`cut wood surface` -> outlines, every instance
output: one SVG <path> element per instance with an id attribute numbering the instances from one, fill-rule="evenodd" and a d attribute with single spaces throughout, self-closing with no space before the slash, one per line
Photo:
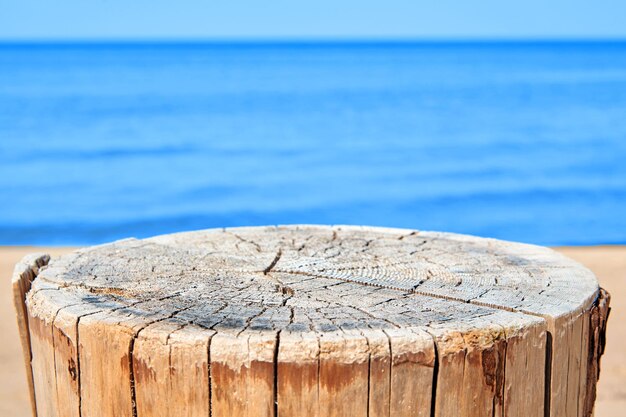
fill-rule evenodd
<path id="1" fill-rule="evenodd" d="M 548 248 L 454 234 L 364 227 L 289 226 L 221 229 L 167 235 L 143 240 L 130 239 L 80 250 L 51 260 L 43 255 L 26 259 L 15 269 L 14 290 L 28 374 L 32 375 L 33 401 L 38 417 L 57 416 L 107 417 L 188 416 L 538 416 L 590 416 L 592 412 L 609 301 L 591 271 Z"/>

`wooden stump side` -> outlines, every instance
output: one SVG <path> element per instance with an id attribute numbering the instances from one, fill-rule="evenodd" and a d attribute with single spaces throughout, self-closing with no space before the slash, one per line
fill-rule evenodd
<path id="1" fill-rule="evenodd" d="M 86 249 L 50 261 L 46 255 L 27 256 L 16 268 L 13 281 L 14 296 L 33 404 L 36 417 L 264 416 L 366 417 L 381 416 L 486 416 L 587 417 L 592 415 L 600 358 L 603 353 L 609 298 L 588 270 L 546 248 L 450 234 L 393 229 L 349 227 L 291 226 L 281 227 L 223 229 L 162 236 L 141 241 L 131 239 Z"/>
<path id="2" fill-rule="evenodd" d="M 14 304 L 24 359 L 26 372 L 27 382 L 29 388 L 32 412 L 34 417 L 37 415 L 36 408 L 35 394 L 31 364 L 32 357 L 31 348 L 29 323 L 28 322 L 28 313 L 25 302 L 26 298 L 26 294 L 30 291 L 32 282 L 38 274 L 40 268 L 46 265 L 50 259 L 49 255 L 36 253 L 25 256 L 15 267 L 12 279 L 12 288 Z"/>

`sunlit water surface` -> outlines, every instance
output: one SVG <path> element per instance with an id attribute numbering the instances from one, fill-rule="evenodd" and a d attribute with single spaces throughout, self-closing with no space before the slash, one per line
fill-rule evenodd
<path id="1" fill-rule="evenodd" d="M 1 45 L 0 55 L 0 244 L 91 244 L 129 236 L 141 237 L 183 230 L 225 226 L 298 223 L 365 224 L 452 231 L 543 244 L 626 243 L 626 43 L 568 43 L 416 44 L 197 44 Z"/>

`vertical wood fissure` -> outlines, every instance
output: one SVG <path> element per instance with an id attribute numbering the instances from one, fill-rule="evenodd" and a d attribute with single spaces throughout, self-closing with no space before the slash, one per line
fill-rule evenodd
<path id="1" fill-rule="evenodd" d="M 59 309 L 56 313 L 51 321 L 50 328 L 50 334 L 52 347 L 53 357 L 54 378 L 55 380 L 55 392 L 56 396 L 57 410 L 60 410 L 59 398 L 58 381 L 58 377 L 56 365 L 57 357 L 56 345 L 55 340 L 54 334 L 55 322 L 61 309 Z"/>
<path id="2" fill-rule="evenodd" d="M 132 411 L 132 416 L 137 417 L 136 391 L 135 386 L 134 363 L 133 356 L 135 341 L 139 333 L 140 332 L 136 332 L 133 336 L 130 341 L 129 346 L 129 353 L 128 357 L 129 365 L 130 390 Z"/>
<path id="3" fill-rule="evenodd" d="M 507 356 L 508 342 L 506 334 L 503 327 L 504 342 L 503 357 L 502 361 L 503 365 L 501 383 L 498 387 L 496 379 L 496 389 L 500 390 L 500 396 L 502 409 L 501 413 L 503 417 L 507 417 L 506 408 L 506 397 L 505 399 L 506 391 L 506 378 Z M 494 403 L 492 414 L 494 417 L 496 416 L 496 408 Z M 497 391 L 494 397 L 494 402 L 496 401 L 498 394 Z"/>
<path id="4" fill-rule="evenodd" d="M 610 303 L 610 296 L 602 287 L 594 304 L 590 310 L 589 331 L 589 343 L 587 355 L 587 361 L 588 365 L 586 378 L 587 386 L 586 384 L 587 391 L 585 395 L 584 417 L 592 417 L 596 395 L 596 384 L 599 378 L 600 372 L 600 360 L 605 350 L 606 338 L 606 328 L 611 309 L 609 305 Z"/>
<path id="5" fill-rule="evenodd" d="M 568 405 L 569 403 L 569 388 L 571 383 L 570 376 L 570 368 L 571 354 L 570 350 L 571 340 L 571 335 L 570 333 L 574 331 L 574 324 L 568 324 L 572 327 L 568 329 L 567 342 L 568 349 L 567 362 L 567 366 L 565 369 L 567 370 L 566 374 L 565 383 L 566 381 L 565 390 L 565 397 L 566 399 L 565 404 Z"/>
<path id="6" fill-rule="evenodd" d="M 317 342 L 318 346 L 317 353 L 317 408 L 317 416 L 321 415 L 320 414 L 320 390 L 321 360 L 321 341 L 319 335 L 316 335 Z"/>
<path id="7" fill-rule="evenodd" d="M 278 355 L 279 351 L 280 339 L 281 330 L 278 330 L 276 334 L 273 356 L 273 409 L 274 417 L 278 417 L 279 413 L 278 412 Z"/>
<path id="8" fill-rule="evenodd" d="M 578 369 L 578 376 L 579 374 L 576 399 L 577 405 L 577 411 L 576 416 L 581 417 L 582 413 L 581 407 L 580 398 L 582 394 L 581 389 L 583 387 L 584 377 L 581 373 L 582 364 L 585 359 L 584 354 L 586 353 L 583 351 L 585 334 L 584 328 L 588 325 L 587 323 L 587 313 L 585 310 L 581 315 L 582 324 L 583 330 L 581 330 L 581 335 L 579 349 L 578 349 L 581 355 L 579 364 Z"/>
<path id="9" fill-rule="evenodd" d="M 389 400 L 388 405 L 388 411 L 387 416 L 391 417 L 391 407 L 392 409 L 391 400 L 392 389 L 393 373 L 393 351 L 391 338 L 387 332 L 383 330 L 383 332 L 387 338 L 389 347 L 389 373 L 388 396 Z"/>
<path id="10" fill-rule="evenodd" d="M 371 361 L 372 349 L 370 345 L 370 342 L 367 336 L 361 332 L 362 336 L 365 338 L 368 349 L 368 355 L 367 378 L 367 395 L 366 412 L 366 416 L 369 417 L 370 415 L 370 411 L 371 379 Z"/>
<path id="11" fill-rule="evenodd" d="M 208 392 L 208 417 L 212 417 L 212 385 L 211 362 L 211 350 L 212 336 L 210 336 L 207 343 L 207 370 Z"/>
<path id="12" fill-rule="evenodd" d="M 432 394 L 431 395 L 431 404 L 430 417 L 435 417 L 436 409 L 437 382 L 438 378 L 439 366 L 439 356 L 438 349 L 434 336 L 433 338 L 434 355 L 433 376 L 431 390 Z"/>
<path id="13" fill-rule="evenodd" d="M 368 356 L 368 372 L 367 391 L 368 395 L 367 396 L 367 414 L 366 412 L 367 417 L 371 416 L 370 415 L 370 411 L 371 391 L 371 351 Z"/>
<path id="14" fill-rule="evenodd" d="M 81 378 L 80 355 L 80 340 L 79 325 L 81 317 L 80 315 L 76 321 L 75 325 L 76 343 L 76 360 L 77 378 L 78 400 L 78 416 L 82 417 L 82 397 Z"/>
<path id="15" fill-rule="evenodd" d="M 546 330 L 546 354 L 545 365 L 544 400 L 544 417 L 550 417 L 551 411 L 551 394 L 552 372 L 553 339 L 552 333 L 548 330 Z"/>

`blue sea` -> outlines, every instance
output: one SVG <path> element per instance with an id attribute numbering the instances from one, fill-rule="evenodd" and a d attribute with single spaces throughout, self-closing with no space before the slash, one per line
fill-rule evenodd
<path id="1" fill-rule="evenodd" d="M 450 231 L 542 244 L 583 244 L 626 243 L 626 42 L 392 42 L 196 43 L 0 44 L 0 244 L 92 244 L 130 236 L 140 237 L 185 230 L 225 226 L 302 223 L 363 224 Z"/>

